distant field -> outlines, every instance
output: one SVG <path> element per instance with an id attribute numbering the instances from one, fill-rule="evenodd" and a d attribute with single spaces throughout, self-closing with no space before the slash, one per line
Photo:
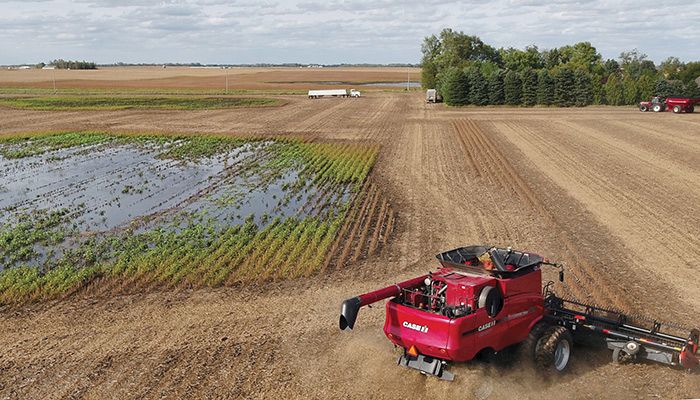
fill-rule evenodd
<path id="1" fill-rule="evenodd" d="M 258 97 L 252 98 L 228 97 L 160 97 L 148 96 L 126 97 L 121 96 L 109 97 L 71 96 L 43 96 L 41 97 L 16 97 L 0 98 L 0 106 L 40 110 L 107 110 L 130 109 L 175 109 L 182 110 L 217 109 L 242 107 L 278 106 L 284 104 L 282 100 Z"/>
<path id="2" fill-rule="evenodd" d="M 113 67 L 94 70 L 0 70 L 0 89 L 17 89 L 36 88 L 53 89 L 54 78 L 58 89 L 135 89 L 139 90 L 172 89 L 224 90 L 228 79 L 228 90 L 252 90 L 256 91 L 277 90 L 306 90 L 310 88 L 357 86 L 362 89 L 380 90 L 387 87 L 361 86 L 365 84 L 388 83 L 400 83 L 394 87 L 399 88 L 409 79 L 416 83 L 420 78 L 420 68 L 324 68 L 320 69 L 306 68 L 232 68 L 227 70 L 218 68 L 198 68 L 176 67 L 169 68 L 147 67 Z"/>

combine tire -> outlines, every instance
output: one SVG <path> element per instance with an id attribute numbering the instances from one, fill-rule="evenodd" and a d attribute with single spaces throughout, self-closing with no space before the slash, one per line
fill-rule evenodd
<path id="1" fill-rule="evenodd" d="M 551 371 L 559 373 L 564 371 L 568 366 L 573 345 L 573 340 L 571 334 L 566 327 L 559 326 L 552 326 L 545 331 L 537 342 L 535 348 L 535 364 L 545 372 Z"/>
<path id="2" fill-rule="evenodd" d="M 678 105 L 677 105 L 673 107 L 673 112 L 676 113 L 680 113 L 682 110 L 680 106 Z"/>
<path id="3" fill-rule="evenodd" d="M 544 334 L 551 326 L 551 325 L 541 321 L 534 325 L 529 334 L 527 338 L 521 345 L 520 349 L 520 353 L 521 360 L 527 363 L 534 363 L 536 358 L 536 354 L 537 346 Z"/>
<path id="4" fill-rule="evenodd" d="M 647 112 L 649 110 L 647 106 L 646 105 L 642 105 L 641 107 L 640 105 L 640 111 L 643 112 Z"/>
<path id="5" fill-rule="evenodd" d="M 612 358 L 613 356 L 613 362 L 616 364 L 624 364 L 631 363 L 635 358 L 634 356 L 629 354 L 622 349 L 617 348 L 613 350 Z"/>
<path id="6" fill-rule="evenodd" d="M 537 345 L 546 331 L 553 326 L 543 321 L 540 321 L 533 326 L 525 340 L 518 346 L 517 357 L 521 363 L 537 371 L 541 370 L 537 364 L 536 358 L 537 352 Z"/>

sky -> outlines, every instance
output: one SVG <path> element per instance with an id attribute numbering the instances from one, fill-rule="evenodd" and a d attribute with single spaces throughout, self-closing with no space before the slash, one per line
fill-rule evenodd
<path id="1" fill-rule="evenodd" d="M 672 55 L 689 62 L 700 59 L 698 28 L 700 24 L 700 0 L 683 0 L 677 8 L 673 2 L 645 2 L 625 0 L 505 0 L 501 1 L 357 0 L 184 0 L 149 1 L 145 0 L 34 0 L 16 1 L 0 0 L 0 65 L 46 62 L 56 58 L 85 60 L 100 63 L 126 62 L 131 63 L 197 62 L 205 64 L 302 63 L 419 63 L 421 39 L 448 27 L 476 36 L 495 47 L 523 47 L 534 44 L 541 48 L 551 48 L 582 41 L 590 41 L 605 58 L 617 58 L 622 51 L 636 48 L 657 63 Z"/>

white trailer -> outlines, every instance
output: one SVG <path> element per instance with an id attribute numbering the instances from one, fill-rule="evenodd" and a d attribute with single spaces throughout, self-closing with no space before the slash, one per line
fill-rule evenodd
<path id="1" fill-rule="evenodd" d="M 344 89 L 331 89 L 329 90 L 308 90 L 308 97 L 311 99 L 317 99 L 323 97 L 348 97 L 348 91 Z"/>
<path id="2" fill-rule="evenodd" d="M 435 103 L 439 102 L 443 99 L 442 98 L 436 89 L 428 89 L 426 92 L 426 102 L 429 103 Z"/>

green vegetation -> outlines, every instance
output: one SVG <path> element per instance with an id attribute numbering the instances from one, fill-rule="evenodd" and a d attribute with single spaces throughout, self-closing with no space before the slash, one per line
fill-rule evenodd
<path id="1" fill-rule="evenodd" d="M 57 211 L 47 212 L 38 212 L 34 215 L 23 215 L 16 223 L 9 226 L 0 226 L 0 265 L 11 266 L 23 261 L 25 261 L 36 255 L 34 247 L 37 243 L 48 245 L 55 245 L 59 243 L 64 239 L 67 230 L 66 226 L 65 228 L 68 210 L 62 209 Z"/>
<path id="2" fill-rule="evenodd" d="M 157 88 L 67 88 L 59 88 L 56 90 L 45 88 L 5 87 L 0 87 L 0 94 L 19 94 L 36 96 L 41 95 L 89 95 L 104 96 L 123 95 L 127 96 L 132 95 L 150 95 L 173 96 L 219 95 L 223 94 L 232 95 L 247 95 L 251 94 L 260 95 L 287 95 L 306 94 L 307 92 L 303 90 L 283 89 L 284 90 L 268 89 L 231 89 L 227 91 L 220 89 Z"/>
<path id="3" fill-rule="evenodd" d="M 537 77 L 537 73 L 530 69 L 526 69 L 521 76 L 522 78 L 522 93 L 521 100 L 523 105 L 528 106 L 532 106 L 536 104 L 537 100 L 537 88 L 538 82 Z"/>
<path id="4" fill-rule="evenodd" d="M 511 105 L 518 105 L 521 101 L 521 97 L 522 83 L 518 74 L 514 71 L 509 71 L 505 74 L 504 81 L 504 89 L 505 103 Z"/>
<path id="5" fill-rule="evenodd" d="M 84 146 L 99 143 L 115 139 L 115 138 L 104 133 L 73 133 L 63 133 L 55 135 L 38 135 L 26 136 L 28 135 L 16 136 L 8 135 L 0 136 L 0 145 L 5 143 L 5 146 L 0 146 L 0 154 L 6 158 L 11 159 L 29 157 L 60 149 L 79 146 Z"/>
<path id="6" fill-rule="evenodd" d="M 422 84 L 424 88 L 437 88 L 448 105 L 472 105 L 502 104 L 530 106 L 537 105 L 555 105 L 564 107 L 603 104 L 617 105 L 634 104 L 655 94 L 665 97 L 676 96 L 700 97 L 700 88 L 695 81 L 700 75 L 700 62 L 684 63 L 672 56 L 657 66 L 644 55 L 636 50 L 621 53 L 618 60 L 605 60 L 588 41 L 542 51 L 534 45 L 524 49 L 506 48 L 497 49 L 483 42 L 480 38 L 445 28 L 439 35 L 432 35 L 425 38 L 422 45 Z M 465 86 L 457 77 L 462 73 L 468 77 L 469 85 Z M 485 97 L 482 93 L 484 87 L 488 87 L 489 94 Z"/>
<path id="7" fill-rule="evenodd" d="M 255 156 L 251 163 L 241 166 L 264 185 L 295 170 L 297 178 L 284 183 L 290 197 L 313 190 L 323 193 L 340 193 L 322 201 L 323 195 L 311 195 L 305 207 L 319 209 L 314 213 L 284 218 L 273 215 L 256 219 L 254 215 L 247 216 L 242 223 L 227 225 L 208 217 L 206 209 L 186 218 L 178 217 L 168 224 L 143 225 L 135 224 L 107 232 L 87 235 L 76 231 L 74 215 L 64 210 L 21 216 L 19 220 L 0 228 L 0 264 L 6 268 L 0 272 L 0 305 L 53 298 L 71 293 L 99 279 L 147 284 L 199 286 L 215 286 L 270 279 L 285 279 L 311 275 L 322 269 L 345 221 L 353 200 L 361 191 L 378 153 L 378 146 L 335 143 L 310 143 L 294 138 L 279 138 L 178 135 L 173 136 L 67 132 L 69 133 L 8 136 L 0 137 L 0 155 L 8 148 L 15 148 L 14 157 L 29 157 L 55 149 L 84 146 L 96 143 L 125 143 L 142 144 L 159 152 L 157 157 L 192 161 L 221 154 L 248 144 L 266 146 L 253 148 Z M 38 248 L 61 251 L 56 257 L 42 256 L 38 264 L 30 264 Z M 220 207 L 229 206 L 237 196 L 231 195 L 220 200 Z M 133 192 L 134 187 L 128 185 L 119 187 L 120 191 Z M 154 143 L 166 144 L 161 147 L 150 147 Z"/>
<path id="8" fill-rule="evenodd" d="M 554 95 L 555 82 L 547 69 L 541 69 L 537 76 L 537 99 L 536 103 L 543 105 L 549 105 L 553 104 L 554 98 L 553 93 Z"/>
<path id="9" fill-rule="evenodd" d="M 4 106 L 16 108 L 25 108 L 39 110 L 108 110 L 131 109 L 178 109 L 183 110 L 214 109 L 240 107 L 277 106 L 282 104 L 281 100 L 266 98 L 205 97 L 170 97 L 136 96 L 132 97 L 120 96 L 109 97 L 77 96 L 44 96 L 42 97 L 22 97 L 0 98 L 0 106 Z"/>
<path id="10" fill-rule="evenodd" d="M 98 68 L 95 62 L 78 61 L 58 59 L 50 62 L 49 61 L 49 65 L 51 65 L 58 69 L 67 69 L 82 70 L 91 69 L 93 70 Z"/>
<path id="11" fill-rule="evenodd" d="M 571 70 L 567 69 L 559 69 L 555 76 L 555 85 L 554 104 L 555 104 L 561 107 L 569 107 L 574 105 L 575 99 L 574 95 L 575 85 L 574 76 Z"/>

